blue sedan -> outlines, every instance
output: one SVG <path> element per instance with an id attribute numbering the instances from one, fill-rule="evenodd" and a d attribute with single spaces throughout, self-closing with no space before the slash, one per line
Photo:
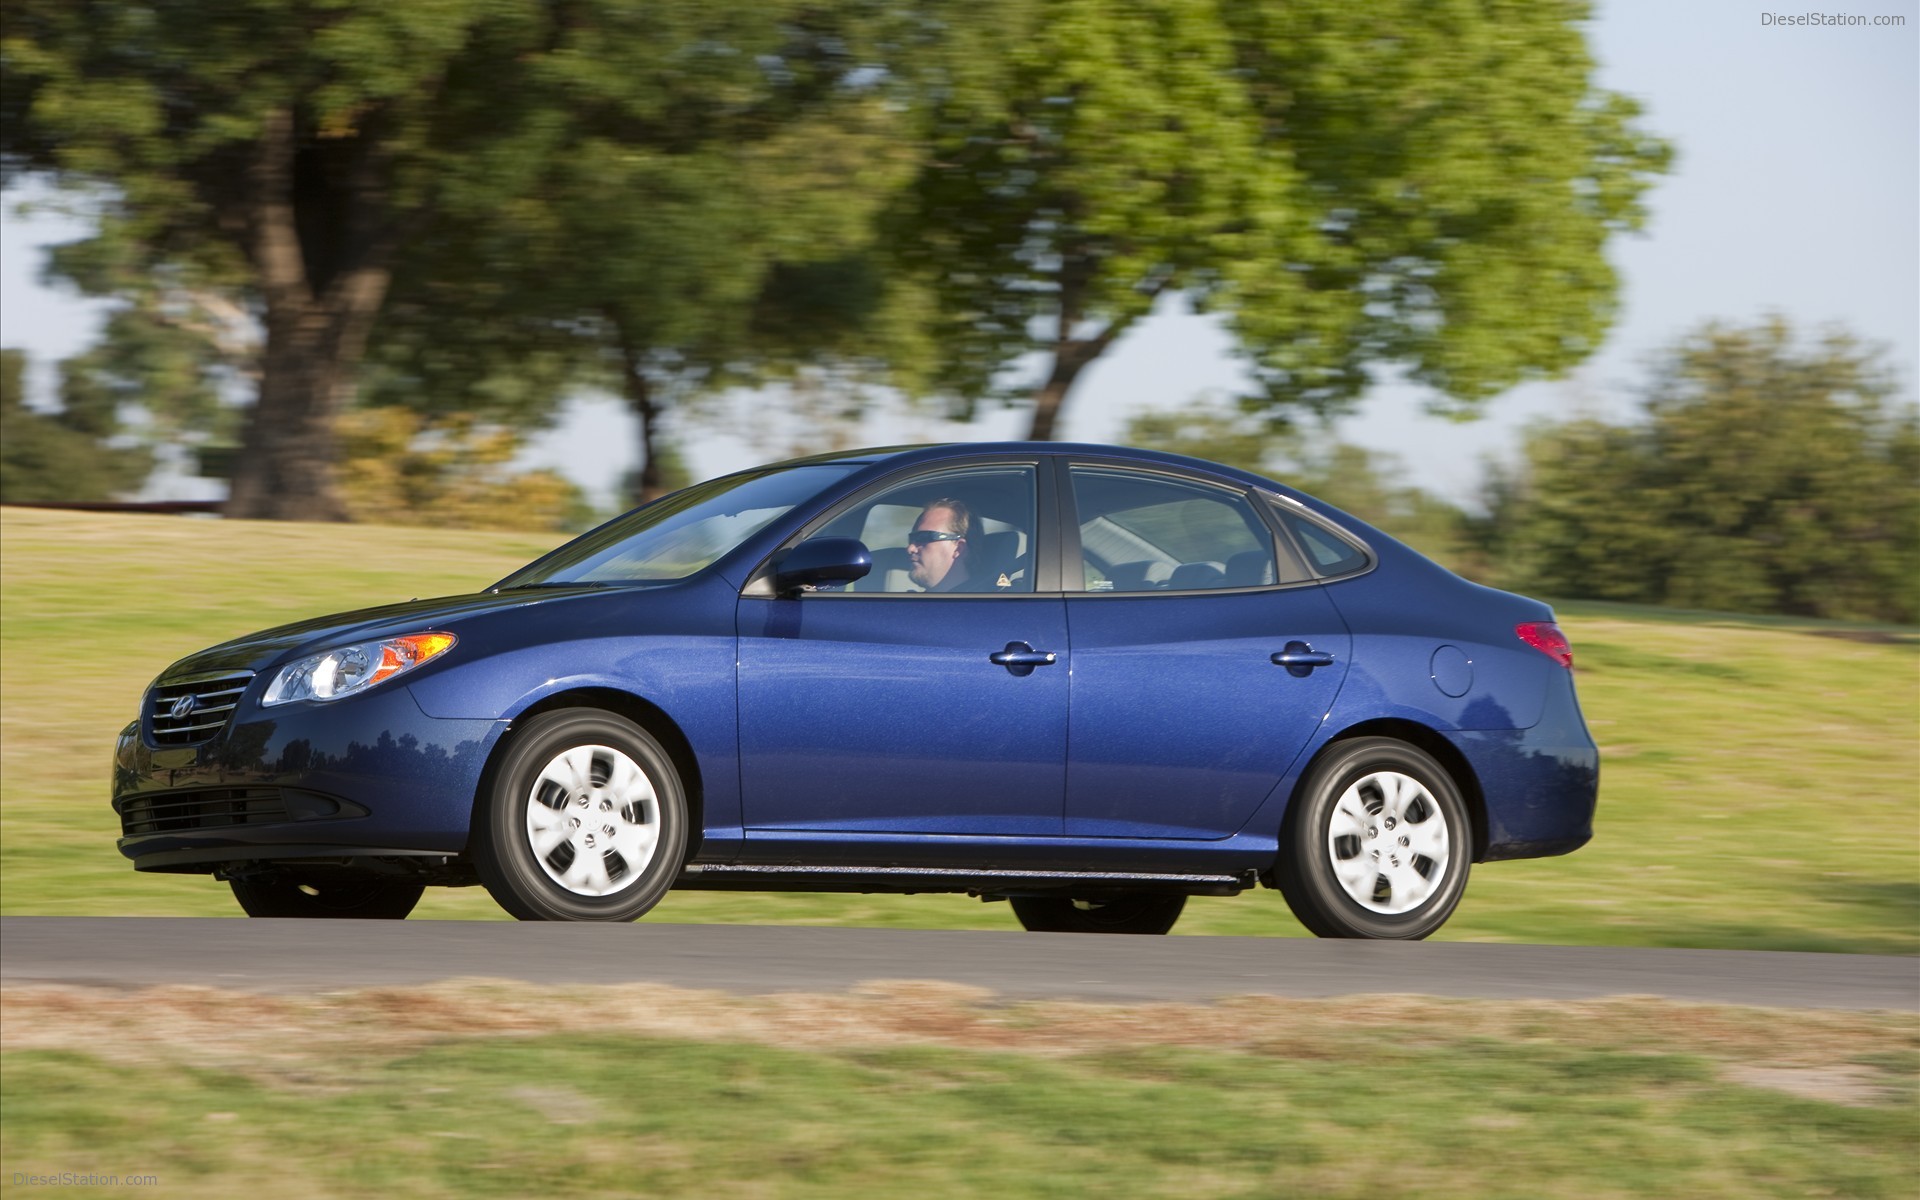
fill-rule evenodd
<path id="1" fill-rule="evenodd" d="M 969 894 L 1007 902 L 1028 930 L 1166 933 L 1189 897 L 1277 886 L 1304 925 L 1319 936 L 1410 939 L 1434 932 L 1459 904 L 1472 862 L 1565 854 L 1590 839 L 1598 756 L 1576 701 L 1569 648 L 1546 604 L 1469 583 L 1358 520 L 1269 479 L 1189 458 L 1105 446 L 1008 443 L 874 449 L 789 461 L 704 482 L 626 513 L 472 595 L 388 605 L 272 629 L 198 652 L 163 671 L 118 739 L 113 789 L 123 852 L 139 871 L 212 874 L 255 916 L 405 917 L 428 886 L 483 885 L 508 913 L 525 920 L 633 920 L 676 888 Z"/>

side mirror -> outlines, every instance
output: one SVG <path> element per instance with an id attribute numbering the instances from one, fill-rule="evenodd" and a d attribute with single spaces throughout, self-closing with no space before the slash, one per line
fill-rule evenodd
<path id="1" fill-rule="evenodd" d="M 840 537 L 824 537 L 807 540 L 791 548 L 775 565 L 774 590 L 780 596 L 790 596 L 807 587 L 850 583 L 866 576 L 872 569 L 872 554 L 859 539 Z"/>

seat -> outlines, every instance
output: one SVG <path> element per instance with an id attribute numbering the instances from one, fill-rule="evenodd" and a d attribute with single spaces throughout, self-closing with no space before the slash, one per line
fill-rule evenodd
<path id="1" fill-rule="evenodd" d="M 969 567 L 970 576 L 978 582 L 977 591 L 1030 590 L 1019 587 L 999 588 L 998 579 L 1004 574 L 1011 585 L 1019 585 L 1026 577 L 1027 564 L 1023 549 L 1024 537 L 1017 529 L 979 534 L 974 540 L 973 562 Z"/>
<path id="2" fill-rule="evenodd" d="M 871 549 L 872 567 L 868 575 L 850 585 L 849 591 L 866 593 L 885 592 L 905 592 L 918 590 L 911 585 L 909 578 L 911 567 L 906 548 L 894 546 Z"/>
<path id="3" fill-rule="evenodd" d="M 1161 589 L 1173 570 L 1167 563 L 1145 560 L 1112 564 L 1105 573 L 1112 584 L 1111 590 L 1117 592 L 1135 592 Z"/>
<path id="4" fill-rule="evenodd" d="M 1230 557 L 1225 566 L 1225 587 L 1252 587 L 1274 584 L 1274 564 L 1272 555 L 1263 550 L 1256 549 L 1241 552 Z"/>
<path id="5" fill-rule="evenodd" d="M 1221 565 L 1211 562 L 1182 563 L 1173 570 L 1167 581 L 1167 590 L 1179 591 L 1212 589 L 1227 586 L 1227 576 Z"/>

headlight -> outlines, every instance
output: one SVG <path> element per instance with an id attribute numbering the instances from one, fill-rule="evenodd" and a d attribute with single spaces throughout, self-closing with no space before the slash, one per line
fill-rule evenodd
<path id="1" fill-rule="evenodd" d="M 350 645 L 301 659 L 281 667 L 270 683 L 261 702 L 264 707 L 301 700 L 332 700 L 356 694 L 432 659 L 452 647 L 457 639 L 449 632 L 428 632 Z"/>

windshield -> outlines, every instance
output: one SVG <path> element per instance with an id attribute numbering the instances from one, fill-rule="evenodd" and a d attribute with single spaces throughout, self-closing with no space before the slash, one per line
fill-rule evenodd
<path id="1" fill-rule="evenodd" d="M 496 590 L 560 584 L 623 584 L 681 580 L 709 566 L 770 523 L 857 468 L 853 465 L 831 464 L 781 468 L 726 476 L 675 492 L 579 537 L 518 571 L 496 585 Z"/>

